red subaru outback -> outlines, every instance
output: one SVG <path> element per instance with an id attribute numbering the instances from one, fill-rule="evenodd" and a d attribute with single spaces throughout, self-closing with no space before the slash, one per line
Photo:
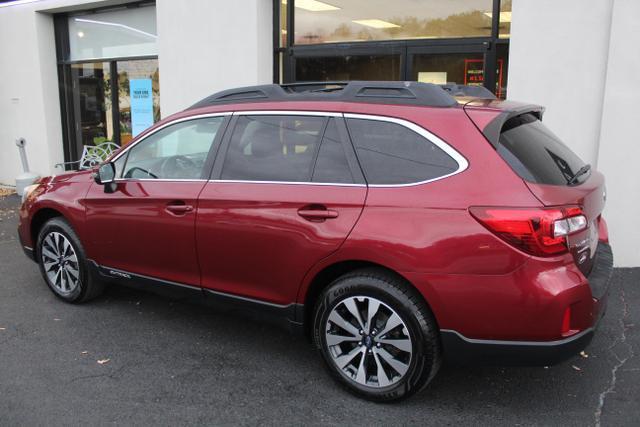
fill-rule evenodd
<path id="1" fill-rule="evenodd" d="M 221 307 L 241 307 L 264 313 L 310 335 L 333 376 L 354 393 L 383 402 L 406 397 L 425 386 L 436 373 L 443 358 L 472 363 L 546 365 L 566 359 L 586 347 L 603 312 L 613 263 L 606 224 L 601 214 L 605 203 L 604 177 L 582 161 L 542 124 L 542 107 L 498 100 L 476 88 L 404 82 L 352 82 L 339 84 L 267 85 L 224 91 L 211 96 L 147 130 L 94 171 L 81 171 L 47 178 L 25 191 L 19 234 L 25 252 L 38 263 L 46 284 L 60 299 L 76 304 L 97 296 L 108 281 L 179 295 Z"/>

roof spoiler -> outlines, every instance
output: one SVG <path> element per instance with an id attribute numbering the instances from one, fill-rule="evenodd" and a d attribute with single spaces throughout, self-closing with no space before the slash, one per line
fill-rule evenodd
<path id="1" fill-rule="evenodd" d="M 508 101 L 503 101 L 495 106 L 501 109 L 496 116 L 496 109 L 476 108 L 472 107 L 491 107 L 491 102 L 479 103 L 471 101 L 464 105 L 464 111 L 469 118 L 491 144 L 495 148 L 497 148 L 501 132 L 504 125 L 509 119 L 528 113 L 534 114 L 541 121 L 545 108 L 539 105 L 519 103 Z"/>

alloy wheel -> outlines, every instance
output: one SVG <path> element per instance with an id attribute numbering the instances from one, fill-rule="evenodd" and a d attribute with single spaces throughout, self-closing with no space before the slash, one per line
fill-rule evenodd
<path id="1" fill-rule="evenodd" d="M 68 295 L 75 291 L 79 285 L 80 281 L 80 272 L 78 260 L 75 250 L 69 240 L 63 234 L 53 231 L 46 235 L 41 246 L 41 257 L 44 269 L 50 283 L 54 287 L 56 291 L 62 295 Z"/>
<path id="2" fill-rule="evenodd" d="M 334 364 L 348 378 L 361 385 L 377 388 L 393 385 L 402 379 L 409 369 L 413 351 L 412 340 L 406 324 L 394 310 L 378 299 L 368 296 L 353 296 L 340 301 L 332 310 L 327 319 L 325 337 L 328 350 Z"/>

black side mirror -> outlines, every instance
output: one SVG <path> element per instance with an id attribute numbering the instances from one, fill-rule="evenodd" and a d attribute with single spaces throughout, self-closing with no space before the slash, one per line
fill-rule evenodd
<path id="1" fill-rule="evenodd" d="M 100 185 L 105 185 L 105 192 L 110 193 L 115 190 L 115 177 L 116 173 L 114 164 L 110 162 L 101 165 L 98 170 L 94 177 L 95 182 Z"/>

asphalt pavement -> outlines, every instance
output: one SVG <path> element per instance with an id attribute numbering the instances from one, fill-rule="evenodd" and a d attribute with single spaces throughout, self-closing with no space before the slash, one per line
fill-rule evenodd
<path id="1" fill-rule="evenodd" d="M 590 425 L 615 426 L 640 424 L 640 269 L 615 269 L 607 313 L 586 353 L 554 367 L 527 368 L 463 367 L 445 365 L 428 389 L 398 404 L 374 404 L 355 398 L 332 382 L 311 345 L 302 338 L 243 316 L 225 313 L 115 286 L 110 287 L 103 297 L 84 305 L 69 305 L 55 298 L 43 281 L 36 265 L 25 257 L 16 238 L 18 197 L 0 198 L 0 425 L 226 425 L 399 425 Z"/>

